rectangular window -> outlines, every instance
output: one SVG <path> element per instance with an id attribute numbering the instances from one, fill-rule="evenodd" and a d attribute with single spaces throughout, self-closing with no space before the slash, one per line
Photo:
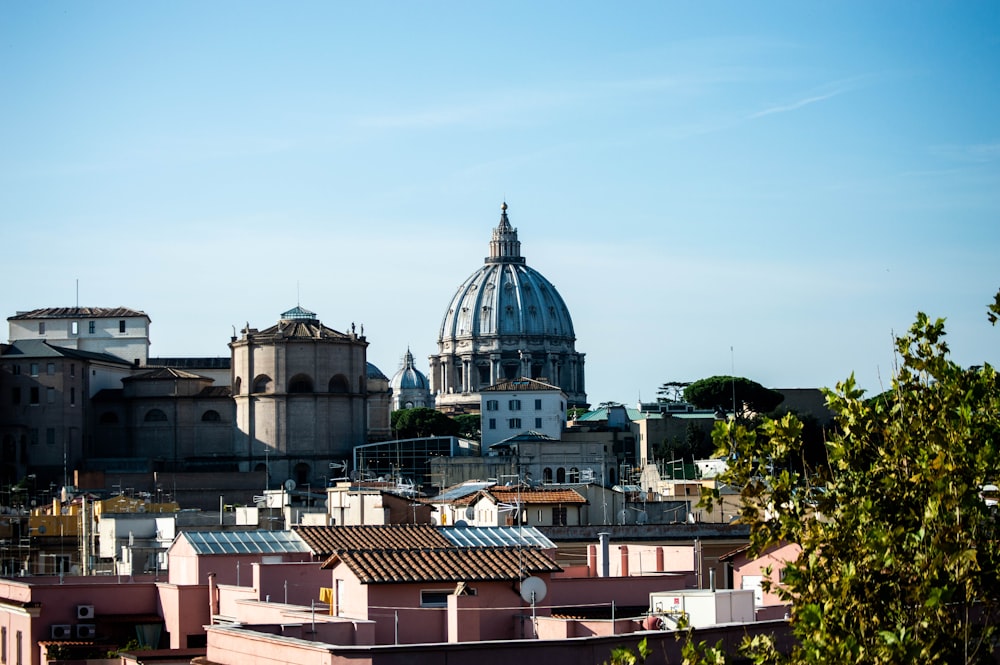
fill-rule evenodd
<path id="1" fill-rule="evenodd" d="M 29 388 L 29 403 L 32 405 L 38 405 L 40 402 L 40 395 L 38 386 L 34 386 Z"/>
<path id="2" fill-rule="evenodd" d="M 540 399 L 535 399 L 534 402 L 535 406 L 534 407 L 536 411 L 542 409 L 542 400 Z"/>
<path id="3" fill-rule="evenodd" d="M 486 407 L 486 411 L 494 411 L 498 410 L 498 400 L 487 400 Z"/>
<path id="4" fill-rule="evenodd" d="M 39 371 L 39 367 L 38 363 L 30 363 L 30 375 L 33 376 L 38 376 Z"/>
<path id="5" fill-rule="evenodd" d="M 7 661 L 7 627 L 0 627 L 0 664 L 5 664 Z"/>
<path id="6" fill-rule="evenodd" d="M 16 631 L 15 650 L 16 665 L 23 665 L 22 654 L 22 644 L 23 638 L 22 631 Z"/>
<path id="7" fill-rule="evenodd" d="M 119 320 L 119 332 L 121 333 L 125 333 L 126 331 L 126 321 L 124 320 Z"/>
<path id="8" fill-rule="evenodd" d="M 518 399 L 513 399 L 509 401 L 509 409 L 512 411 L 517 411 L 521 409 L 521 401 Z"/>
<path id="9" fill-rule="evenodd" d="M 542 426 L 542 418 L 535 418 L 535 423 L 534 427 L 539 430 Z"/>
<path id="10" fill-rule="evenodd" d="M 521 418 L 510 418 L 509 421 L 509 429 L 521 429 Z"/>
<path id="11" fill-rule="evenodd" d="M 75 387 L 71 387 L 70 390 L 70 406 L 75 406 L 76 402 L 75 395 Z"/>
<path id="12" fill-rule="evenodd" d="M 70 374 L 71 378 L 76 376 L 75 371 L 75 363 L 71 363 L 70 366 Z"/>
<path id="13" fill-rule="evenodd" d="M 96 330 L 96 322 L 94 321 L 89 321 L 88 324 L 88 330 L 89 334 L 95 334 Z"/>
<path id="14" fill-rule="evenodd" d="M 40 335 L 44 335 L 45 333 L 45 322 L 43 321 L 39 321 L 38 324 L 38 334 Z"/>
<path id="15" fill-rule="evenodd" d="M 56 367 L 55 363 L 49 362 L 47 365 L 46 371 L 49 376 L 54 375 L 56 371 Z"/>
<path id="16" fill-rule="evenodd" d="M 447 599 L 452 592 L 451 588 L 446 590 L 421 590 L 421 607 L 437 607 L 435 608 L 447 607 L 448 602 Z"/>
<path id="17" fill-rule="evenodd" d="M 21 401 L 21 391 L 20 387 L 13 387 L 11 394 L 11 405 L 20 405 Z"/>
<path id="18" fill-rule="evenodd" d="M 496 419 L 494 418 L 490 418 L 488 422 L 488 427 L 491 431 L 492 430 L 496 429 Z"/>
<path id="19" fill-rule="evenodd" d="M 564 506 L 557 506 L 552 508 L 552 524 L 555 526 L 567 526 L 567 508 Z"/>
<path id="20" fill-rule="evenodd" d="M 29 443 L 32 445 L 37 445 L 39 441 L 39 434 L 37 428 L 30 428 L 29 431 Z"/>
<path id="21" fill-rule="evenodd" d="M 54 404 L 55 389 L 52 387 L 46 387 L 46 404 Z"/>
<path id="22" fill-rule="evenodd" d="M 56 437 L 56 432 L 55 428 L 46 428 L 46 445 L 54 445 Z"/>
<path id="23" fill-rule="evenodd" d="M 20 375 L 21 373 L 21 366 L 18 364 L 14 364 L 13 367 L 13 374 L 16 375 Z"/>
<path id="24" fill-rule="evenodd" d="M 75 336 L 79 334 L 79 322 L 75 321 L 74 320 L 71 324 L 71 334 Z"/>

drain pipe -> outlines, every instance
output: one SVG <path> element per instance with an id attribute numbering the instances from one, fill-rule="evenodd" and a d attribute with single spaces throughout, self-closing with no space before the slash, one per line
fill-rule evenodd
<path id="1" fill-rule="evenodd" d="M 610 534 L 606 532 L 598 533 L 601 553 L 600 572 L 599 577 L 610 577 L 610 562 L 609 539 Z"/>

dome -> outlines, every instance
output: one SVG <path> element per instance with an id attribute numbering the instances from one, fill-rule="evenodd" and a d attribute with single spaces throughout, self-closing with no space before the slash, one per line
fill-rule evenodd
<path id="1" fill-rule="evenodd" d="M 503 336 L 542 336 L 575 340 L 574 329 L 568 308 L 556 289 L 540 272 L 526 265 L 524 258 L 520 256 L 520 244 L 517 240 L 517 231 L 510 226 L 504 204 L 500 223 L 494 231 L 491 243 L 491 256 L 485 259 L 485 264 L 462 283 L 452 299 L 440 327 L 439 340 L 453 340 Z"/>
<path id="2" fill-rule="evenodd" d="M 390 385 L 394 392 L 398 392 L 404 390 L 429 390 L 429 385 L 426 376 L 414 367 L 414 359 L 409 349 L 408 349 L 404 357 L 402 367 L 396 372 L 391 380 Z"/>
<path id="3" fill-rule="evenodd" d="M 367 378 L 371 380 L 383 380 L 388 381 L 389 379 L 381 371 L 377 366 L 370 362 L 366 362 Z"/>
<path id="4" fill-rule="evenodd" d="M 452 297 L 439 327 L 438 353 L 430 358 L 430 389 L 435 396 L 437 408 L 450 412 L 479 411 L 479 390 L 502 381 L 521 377 L 543 380 L 561 388 L 571 406 L 584 405 L 586 401 L 584 382 L 584 355 L 575 350 L 575 333 L 569 310 L 556 288 L 540 272 L 529 266 L 521 255 L 517 230 L 511 226 L 504 202 L 499 223 L 493 230 L 485 263 L 464 281 Z"/>

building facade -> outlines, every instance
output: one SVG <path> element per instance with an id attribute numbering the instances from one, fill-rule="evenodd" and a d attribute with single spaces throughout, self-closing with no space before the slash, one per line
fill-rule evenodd
<path id="1" fill-rule="evenodd" d="M 517 230 L 511 226 L 503 203 L 500 222 L 493 230 L 485 264 L 465 280 L 451 299 L 439 329 L 437 354 L 430 357 L 430 385 L 438 409 L 447 412 L 476 412 L 480 405 L 479 391 L 484 387 L 520 377 L 542 380 L 558 387 L 566 394 L 570 407 L 586 406 L 583 354 L 575 350 L 576 337 L 568 308 L 555 287 L 537 271 L 527 265 L 521 253 Z"/>
<path id="2" fill-rule="evenodd" d="M 241 459 L 240 471 L 266 469 L 274 480 L 290 479 L 303 483 L 333 462 L 350 458 L 354 448 L 366 442 L 368 403 L 366 340 L 353 329 L 348 333 L 339 332 L 322 324 L 313 312 L 297 307 L 283 313 L 277 324 L 263 330 L 245 327 L 241 337 L 232 339 L 232 390 L 236 411 L 235 447 Z"/>

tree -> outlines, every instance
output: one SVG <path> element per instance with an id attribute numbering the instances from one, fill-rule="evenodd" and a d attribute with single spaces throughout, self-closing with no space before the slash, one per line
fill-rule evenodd
<path id="1" fill-rule="evenodd" d="M 769 389 L 747 378 L 726 376 L 714 376 L 693 382 L 684 389 L 684 396 L 687 401 L 699 408 L 729 411 L 735 406 L 736 411 L 735 415 L 738 420 L 745 420 L 751 416 L 770 413 L 783 401 L 784 397 L 780 392 Z"/>
<path id="2" fill-rule="evenodd" d="M 459 431 L 458 436 L 469 439 L 475 440 L 479 440 L 481 435 L 481 416 L 477 414 L 460 414 L 451 418 L 459 425 Z"/>
<path id="3" fill-rule="evenodd" d="M 691 382 L 672 381 L 662 384 L 657 391 L 658 401 L 663 402 L 678 402 L 682 399 L 684 389 L 691 385 Z"/>
<path id="4" fill-rule="evenodd" d="M 1000 532 L 997 515 L 980 497 L 981 485 L 995 481 L 1000 470 L 1000 379 L 991 365 L 963 368 L 949 360 L 943 323 L 920 312 L 908 333 L 895 339 L 901 364 L 886 399 L 867 400 L 851 376 L 826 395 L 838 425 L 827 441 L 828 466 L 820 480 L 789 468 L 785 461 L 801 454 L 803 425 L 792 413 L 751 428 L 740 422 L 718 422 L 714 434 L 721 449 L 738 451 L 722 481 L 743 487 L 740 518 L 751 525 L 751 555 L 778 543 L 796 542 L 803 550 L 785 569 L 777 593 L 792 604 L 791 624 L 798 641 L 788 656 L 776 655 L 772 645 L 759 639 L 751 649 L 756 663 L 949 663 L 993 662 L 1000 597 Z M 994 325 L 1000 313 L 1000 291 L 987 316 Z M 709 505 L 719 499 L 717 490 L 705 497 Z"/>
<path id="5" fill-rule="evenodd" d="M 412 438 L 434 436 L 459 436 L 460 430 L 459 423 L 448 416 L 431 408 L 418 407 L 410 409 L 402 409 L 393 412 L 391 418 L 391 426 L 397 438 Z"/>

